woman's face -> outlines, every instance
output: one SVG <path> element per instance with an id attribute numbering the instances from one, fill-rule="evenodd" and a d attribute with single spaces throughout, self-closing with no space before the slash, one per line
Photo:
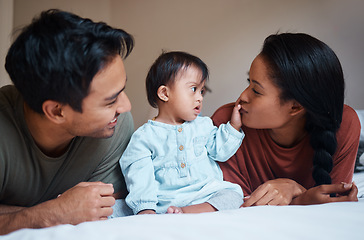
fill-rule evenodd
<path id="1" fill-rule="evenodd" d="M 262 57 L 259 54 L 252 63 L 249 73 L 249 85 L 241 94 L 238 100 L 242 107 L 241 111 L 242 115 L 242 123 L 247 127 L 259 129 L 274 129 L 285 128 L 290 122 L 291 116 L 290 114 L 292 109 L 293 101 L 282 102 L 279 97 L 280 95 L 280 89 L 276 86 L 273 83 L 269 76 L 267 65 Z"/>

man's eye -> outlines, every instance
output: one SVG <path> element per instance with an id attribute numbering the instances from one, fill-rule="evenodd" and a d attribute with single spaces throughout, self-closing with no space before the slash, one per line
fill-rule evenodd
<path id="1" fill-rule="evenodd" d="M 116 103 L 117 99 L 115 99 L 115 100 L 107 104 L 109 106 L 111 106 Z"/>

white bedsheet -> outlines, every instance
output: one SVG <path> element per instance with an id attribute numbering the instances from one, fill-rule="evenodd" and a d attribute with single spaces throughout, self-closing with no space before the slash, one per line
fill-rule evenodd
<path id="1" fill-rule="evenodd" d="M 42 229 L 22 229 L 0 238 L 6 240 L 36 240 L 49 239 L 53 240 L 62 239 L 92 240 L 127 239 L 156 239 L 160 240 L 167 239 L 197 239 L 201 240 L 226 239 L 290 239 L 318 239 L 322 240 L 331 239 L 364 239 L 364 198 L 360 198 L 358 202 L 352 202 L 332 203 L 319 205 L 303 206 L 266 206 L 243 208 L 235 210 L 199 214 L 159 215 L 148 215 L 121 217 L 103 221 L 82 223 L 76 226 L 68 225 L 63 225 Z M 354 179 L 360 190 L 358 196 L 363 196 L 364 184 L 364 173 L 355 174 Z"/>

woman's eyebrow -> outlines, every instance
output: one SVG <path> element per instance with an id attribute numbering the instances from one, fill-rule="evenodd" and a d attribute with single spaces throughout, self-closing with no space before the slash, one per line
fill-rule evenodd
<path id="1" fill-rule="evenodd" d="M 252 79 L 250 79 L 251 81 L 252 82 L 256 84 L 262 88 L 263 89 L 265 88 L 261 85 L 263 84 L 261 84 L 257 81 Z"/>

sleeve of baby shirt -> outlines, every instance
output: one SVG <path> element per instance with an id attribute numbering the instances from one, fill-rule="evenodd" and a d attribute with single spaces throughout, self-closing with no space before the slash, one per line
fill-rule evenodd
<path id="1" fill-rule="evenodd" d="M 211 124 L 211 132 L 206 146 L 209 157 L 213 160 L 223 162 L 227 161 L 230 157 L 234 155 L 241 144 L 243 139 L 245 135 L 242 131 L 238 131 L 233 127 L 231 125 L 229 121 L 227 124 L 221 124 L 218 128 L 214 126 L 211 119 L 209 119 L 208 124 Z"/>
<path id="2" fill-rule="evenodd" d="M 155 180 L 154 169 L 151 156 L 152 156 L 151 149 L 148 148 L 148 135 L 144 132 L 143 128 L 139 128 L 133 135 L 127 148 L 119 161 L 129 193 L 125 200 L 128 206 L 133 210 L 134 214 L 147 209 L 156 210 L 157 198 L 157 185 Z"/>

